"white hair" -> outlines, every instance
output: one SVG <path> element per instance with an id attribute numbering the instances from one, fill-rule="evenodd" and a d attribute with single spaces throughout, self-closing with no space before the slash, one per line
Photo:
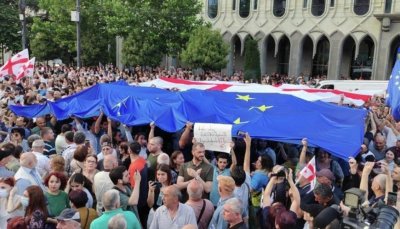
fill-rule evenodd
<path id="1" fill-rule="evenodd" d="M 161 153 L 157 158 L 157 164 L 163 164 L 170 165 L 170 160 L 169 155 L 165 153 Z"/>
<path id="2" fill-rule="evenodd" d="M 108 229 L 127 229 L 127 223 L 125 218 L 123 214 L 117 214 L 110 219 L 108 223 Z"/>

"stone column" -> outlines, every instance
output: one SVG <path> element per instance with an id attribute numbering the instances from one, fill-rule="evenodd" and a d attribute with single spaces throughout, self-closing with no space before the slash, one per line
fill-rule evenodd
<path id="1" fill-rule="evenodd" d="M 303 49 L 302 45 L 302 41 L 303 37 L 300 33 L 296 32 L 290 38 L 290 51 L 289 64 L 289 68 L 288 75 L 297 77 L 300 73 L 301 71 L 300 66 L 301 68 L 301 61 Z"/>
<path id="2" fill-rule="evenodd" d="M 328 71 L 327 78 L 330 80 L 335 80 L 339 78 L 341 64 L 342 50 L 343 34 L 340 32 L 336 32 L 329 38 L 330 44 L 330 49 L 328 67 Z"/>

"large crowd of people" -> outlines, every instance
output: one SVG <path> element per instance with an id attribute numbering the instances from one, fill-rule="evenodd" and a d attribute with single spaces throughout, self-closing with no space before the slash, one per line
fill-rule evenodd
<path id="1" fill-rule="evenodd" d="M 232 140 L 230 153 L 208 151 L 202 143 L 193 138 L 193 123 L 187 122 L 185 127 L 176 133 L 167 133 L 153 124 L 129 127 L 108 118 L 101 111 L 99 116 L 82 119 L 73 116 L 63 121 L 50 114 L 32 119 L 16 115 L 8 109 L 8 105 L 27 105 L 52 101 L 68 96 L 99 83 L 106 83 L 123 80 L 130 84 L 152 80 L 162 76 L 193 80 L 207 80 L 244 81 L 242 73 L 235 73 L 231 78 L 218 73 L 208 73 L 198 76 L 189 71 L 179 69 L 174 71 L 137 68 L 121 71 L 110 66 L 105 67 L 75 69 L 63 66 L 55 67 L 37 66 L 33 77 L 16 82 L 10 76 L 0 80 L 0 142 L 0 228 L 66 228 L 70 229 L 127 228 L 172 229 L 179 228 L 242 229 L 246 228 L 285 229 L 339 228 L 345 218 L 358 220 L 363 217 L 371 225 L 379 223 L 379 217 L 365 217 L 361 208 L 381 208 L 393 205 L 388 197 L 400 189 L 400 124 L 393 119 L 381 98 L 374 97 L 362 108 L 370 110 L 365 121 L 364 141 L 357 156 L 348 159 L 336 158 L 323 149 L 308 146 L 307 136 L 296 144 L 269 141 L 264 139 L 251 139 L 251 132 Z M 325 77 L 291 77 L 273 74 L 260 77 L 260 83 L 276 85 L 285 83 L 313 85 Z M 353 188 L 360 190 L 362 203 L 356 210 L 345 197 L 345 192 Z M 299 173 L 315 157 L 316 184 Z M 336 209 L 339 215 L 327 221 L 323 214 L 330 209 Z M 393 228 L 397 221 L 398 211 L 395 218 L 384 221 Z"/>

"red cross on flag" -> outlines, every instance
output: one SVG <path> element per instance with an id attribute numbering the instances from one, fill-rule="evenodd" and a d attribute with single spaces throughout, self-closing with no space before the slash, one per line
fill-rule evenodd
<path id="1" fill-rule="evenodd" d="M 19 72 L 14 79 L 18 82 L 24 77 L 33 77 L 35 61 L 35 57 L 34 57 L 27 62 L 21 67 Z"/>
<path id="2" fill-rule="evenodd" d="M 28 49 L 24 49 L 24 50 L 11 57 L 0 69 L 0 78 L 2 78 L 8 75 L 11 76 L 16 76 L 19 72 L 23 65 L 29 61 L 29 56 Z"/>
<path id="3" fill-rule="evenodd" d="M 311 186 L 311 190 L 313 190 L 315 185 L 316 179 L 316 169 L 315 160 L 315 156 L 314 156 L 305 167 L 301 170 L 299 175 L 302 176 L 309 181 Z"/>

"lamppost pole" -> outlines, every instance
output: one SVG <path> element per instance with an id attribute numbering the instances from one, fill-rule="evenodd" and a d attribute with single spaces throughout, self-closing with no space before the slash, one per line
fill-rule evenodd
<path id="1" fill-rule="evenodd" d="M 26 18 L 25 11 L 26 5 L 25 0 L 19 0 L 19 7 L 20 11 L 19 18 L 21 22 L 22 28 L 21 32 L 22 40 L 22 49 L 26 49 L 27 48 L 26 37 Z"/>
<path id="2" fill-rule="evenodd" d="M 80 54 L 81 49 L 80 32 L 80 0 L 76 0 L 76 4 L 77 20 L 77 26 L 76 30 L 77 36 L 77 67 L 79 70 L 80 66 L 80 59 L 81 61 Z"/>

